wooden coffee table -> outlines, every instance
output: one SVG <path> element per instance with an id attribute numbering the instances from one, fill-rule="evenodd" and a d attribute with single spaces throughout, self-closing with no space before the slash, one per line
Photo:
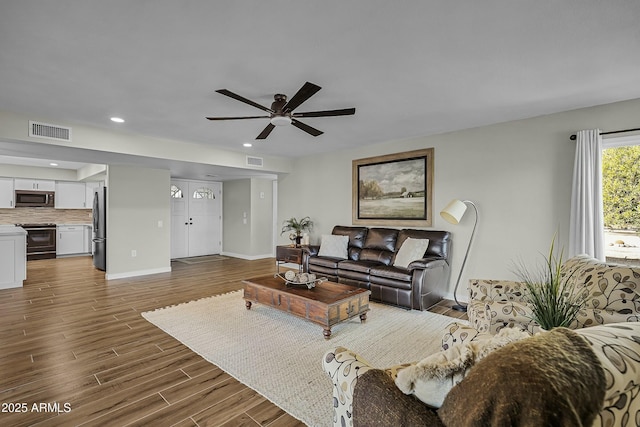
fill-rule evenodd
<path id="1" fill-rule="evenodd" d="M 332 326 L 356 316 L 360 317 L 361 322 L 365 322 L 369 308 L 369 299 L 370 291 L 363 289 L 327 281 L 318 284 L 313 288 L 309 289 L 305 286 L 287 286 L 281 278 L 272 276 L 264 276 L 255 278 L 243 280 L 244 288 L 245 307 L 249 310 L 254 302 L 263 304 L 311 321 L 322 326 L 325 339 L 330 339 Z"/>

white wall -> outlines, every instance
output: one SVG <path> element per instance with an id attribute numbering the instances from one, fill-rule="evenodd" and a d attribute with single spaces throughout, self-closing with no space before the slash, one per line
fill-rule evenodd
<path id="1" fill-rule="evenodd" d="M 223 190 L 224 203 L 223 226 L 224 230 L 223 253 L 232 256 L 248 259 L 255 259 L 273 256 L 273 184 L 271 180 L 261 179 L 245 179 L 241 180 L 226 181 Z"/>
<path id="2" fill-rule="evenodd" d="M 273 240 L 273 185 L 271 180 L 253 178 L 251 181 L 251 210 L 252 214 L 251 219 L 252 228 L 251 239 L 251 254 L 254 256 L 268 257 L 274 255 Z"/>
<path id="3" fill-rule="evenodd" d="M 108 169 L 107 196 L 107 279 L 112 279 L 147 274 L 170 271 L 170 228 L 171 224 L 169 191 L 170 185 L 170 172 L 165 170 L 110 165 Z M 135 258 L 131 251 L 137 252 Z"/>
<path id="4" fill-rule="evenodd" d="M 251 233 L 251 183 L 249 179 L 225 181 L 223 188 L 223 253 L 228 255 L 245 257 L 249 255 L 250 251 Z"/>
<path id="5" fill-rule="evenodd" d="M 28 166 L 4 164 L 0 164 L 0 176 L 4 177 L 17 178 L 42 179 L 66 181 L 77 181 L 77 174 L 75 170 Z"/>
<path id="6" fill-rule="evenodd" d="M 453 290 L 473 224 L 473 214 L 470 210 L 457 227 L 442 220 L 438 213 L 452 198 L 469 199 L 477 204 L 480 215 L 476 237 L 462 277 L 460 295 L 465 296 L 464 285 L 469 278 L 489 278 L 504 279 L 515 278 L 512 265 L 521 259 L 528 263 L 537 262 L 542 253 L 546 253 L 556 229 L 559 234 L 558 244 L 568 249 L 568 225 L 575 142 L 569 140 L 570 135 L 581 129 L 599 128 L 603 131 L 636 128 L 639 124 L 640 99 L 444 134 L 383 143 L 359 149 L 297 159 L 293 173 L 279 180 L 278 223 L 289 217 L 311 216 L 316 226 L 312 234 L 312 243 L 319 243 L 320 234 L 330 233 L 334 225 L 351 225 L 351 162 L 355 159 L 431 147 L 435 147 L 433 229 L 450 230 L 453 234 L 452 276 L 449 289 Z M 284 244 L 286 237 L 279 239 Z"/>

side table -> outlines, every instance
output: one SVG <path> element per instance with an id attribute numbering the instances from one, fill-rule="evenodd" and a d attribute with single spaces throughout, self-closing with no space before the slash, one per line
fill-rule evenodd
<path id="1" fill-rule="evenodd" d="M 298 264 L 298 269 L 301 273 L 303 269 L 303 252 L 305 249 L 303 246 L 295 247 L 288 245 L 276 246 L 276 256 L 277 272 L 280 273 L 279 268 L 281 264 L 287 263 L 291 263 Z"/>

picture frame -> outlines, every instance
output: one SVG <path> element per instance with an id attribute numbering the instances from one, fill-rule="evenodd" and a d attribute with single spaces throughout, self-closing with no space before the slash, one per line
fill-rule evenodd
<path id="1" fill-rule="evenodd" d="M 434 164 L 434 148 L 417 150 L 353 160 L 352 165 L 352 221 L 354 225 L 401 226 L 428 227 L 432 225 L 432 199 Z"/>

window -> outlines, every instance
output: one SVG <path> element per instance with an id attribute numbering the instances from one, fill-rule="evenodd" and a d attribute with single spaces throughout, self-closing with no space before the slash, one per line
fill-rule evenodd
<path id="1" fill-rule="evenodd" d="M 194 199 L 215 199 L 215 195 L 213 190 L 209 188 L 203 187 L 194 191 L 193 196 Z"/>
<path id="2" fill-rule="evenodd" d="M 172 198 L 183 198 L 183 194 L 181 189 L 175 185 L 171 185 L 170 190 L 171 199 Z"/>
<path id="3" fill-rule="evenodd" d="M 603 140 L 602 165 L 602 187 L 605 235 L 605 255 L 608 261 L 640 265 L 640 135 L 636 136 Z"/>

